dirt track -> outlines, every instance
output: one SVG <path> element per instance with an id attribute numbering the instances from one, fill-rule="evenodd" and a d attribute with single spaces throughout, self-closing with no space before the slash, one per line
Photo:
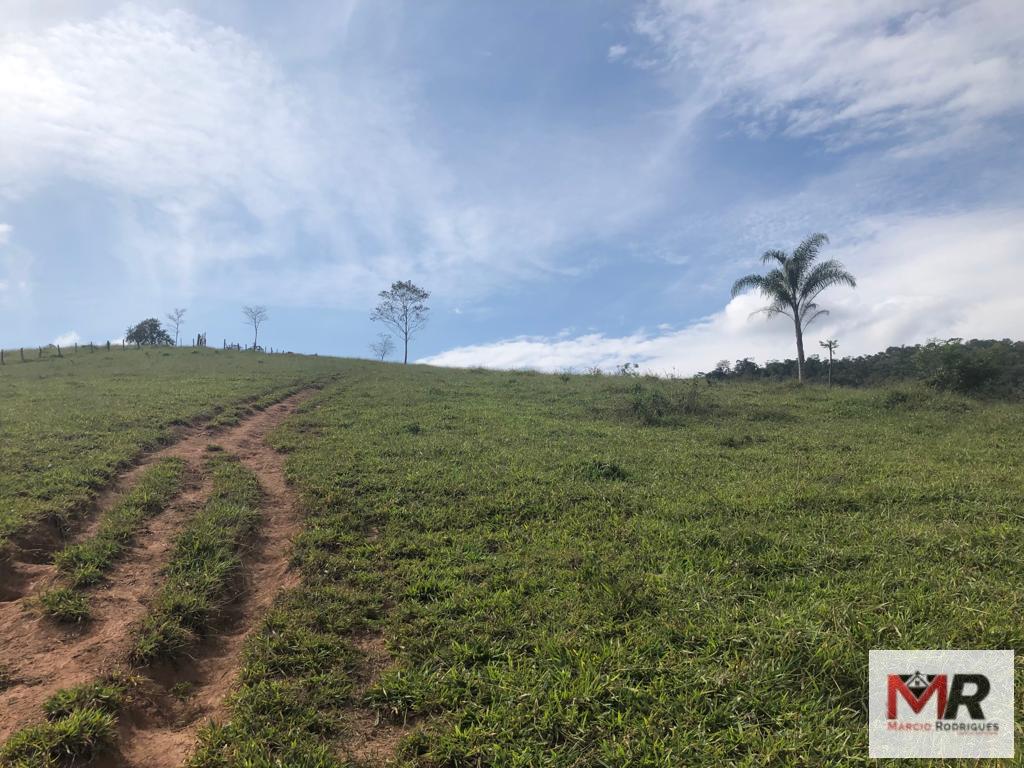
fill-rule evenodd
<path id="1" fill-rule="evenodd" d="M 111 574 L 107 585 L 91 592 L 93 620 L 83 626 L 67 630 L 33 609 L 33 597 L 56 577 L 51 563 L 17 563 L 17 590 L 12 589 L 0 605 L 0 667 L 11 677 L 11 684 L 0 693 L 0 742 L 16 729 L 42 718 L 41 703 L 56 691 L 125 667 L 133 625 L 142 619 L 161 582 L 161 570 L 170 553 L 175 534 L 207 498 L 210 488 L 202 466 L 207 446 L 214 443 L 236 456 L 257 475 L 264 492 L 260 533 L 244 557 L 243 584 L 229 614 L 209 639 L 195 648 L 191 658 L 177 666 L 141 671 L 149 677 L 140 690 L 146 696 L 121 718 L 121 751 L 104 764 L 153 767 L 179 765 L 193 744 L 197 728 L 211 716 L 222 715 L 224 699 L 234 681 L 241 645 L 280 589 L 294 585 L 295 577 L 288 572 L 292 538 L 300 522 L 299 510 L 283 473 L 283 457 L 265 445 L 265 436 L 312 393 L 308 391 L 292 396 L 224 431 L 190 430 L 178 442 L 151 454 L 117 480 L 115 491 L 128 489 L 146 466 L 164 457 L 178 457 L 187 461 L 188 475 L 185 490 L 160 514 L 155 516 Z M 101 495 L 97 510 L 76 539 L 80 540 L 91 533 L 101 513 L 113 503 L 116 493 Z M 172 686 L 187 683 L 188 696 L 177 695 L 186 688 Z"/>

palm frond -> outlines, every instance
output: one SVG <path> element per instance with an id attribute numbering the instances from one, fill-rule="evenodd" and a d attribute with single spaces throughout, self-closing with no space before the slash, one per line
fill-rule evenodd
<path id="1" fill-rule="evenodd" d="M 757 289 L 770 303 L 750 315 L 763 314 L 770 318 L 777 315 L 784 315 L 794 319 L 799 324 L 798 335 L 817 318 L 829 314 L 828 310 L 820 309 L 815 302 L 818 295 L 828 287 L 839 284 L 856 287 L 856 280 L 838 260 L 829 260 L 816 264 L 821 248 L 830 241 L 825 233 L 815 233 L 804 239 L 793 252 L 791 256 L 780 250 L 766 250 L 762 256 L 762 263 L 775 262 L 779 265 L 764 275 L 749 274 L 736 281 L 732 288 L 732 297 L 736 296 L 748 289 Z"/>
<path id="2" fill-rule="evenodd" d="M 751 313 L 750 317 L 760 314 L 764 314 L 769 319 L 777 315 L 783 315 L 792 318 L 793 314 L 791 306 L 783 297 L 774 299 L 769 305 Z"/>
<path id="3" fill-rule="evenodd" d="M 797 265 L 801 275 L 805 274 L 810 265 L 816 260 L 823 245 L 827 244 L 829 240 L 828 236 L 823 233 L 814 233 L 806 238 L 794 249 L 791 260 Z"/>
<path id="4" fill-rule="evenodd" d="M 761 290 L 766 280 L 765 276 L 754 274 L 749 274 L 735 281 L 732 287 L 731 296 L 735 297 L 741 293 L 751 288 L 755 288 Z"/>
<path id="5" fill-rule="evenodd" d="M 785 266 L 788 257 L 785 251 L 775 249 L 764 251 L 761 258 L 762 263 L 768 263 L 773 260 L 779 263 L 780 265 Z"/>
<path id="6" fill-rule="evenodd" d="M 817 309 L 817 305 L 811 304 L 806 310 L 801 322 L 801 330 L 805 329 L 816 319 L 821 316 L 830 314 L 829 310 L 821 309 Z"/>
<path id="7" fill-rule="evenodd" d="M 829 260 L 814 266 L 809 273 L 805 276 L 800 289 L 799 298 L 802 304 L 810 304 L 821 292 L 830 287 L 839 284 L 844 284 L 850 287 L 856 287 L 856 279 L 847 271 L 842 263 L 836 260 Z"/>

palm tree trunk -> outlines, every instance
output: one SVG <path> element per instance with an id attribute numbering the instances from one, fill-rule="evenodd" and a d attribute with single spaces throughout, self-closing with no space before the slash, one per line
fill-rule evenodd
<path id="1" fill-rule="evenodd" d="M 797 351 L 798 373 L 798 380 L 801 384 L 804 379 L 804 365 L 805 361 L 802 331 L 799 315 L 794 316 Z"/>

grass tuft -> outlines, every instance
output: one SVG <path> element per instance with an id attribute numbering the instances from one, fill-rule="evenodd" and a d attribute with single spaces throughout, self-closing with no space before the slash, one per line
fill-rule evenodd
<path id="1" fill-rule="evenodd" d="M 90 611 L 89 602 L 86 596 L 70 587 L 56 587 L 40 594 L 39 601 L 45 613 L 56 620 L 65 623 L 80 623 L 90 619 Z"/>
<path id="2" fill-rule="evenodd" d="M 111 714 L 117 714 L 124 705 L 127 695 L 127 683 L 117 678 L 112 678 L 61 690 L 47 699 L 43 706 L 47 719 L 51 721 L 59 720 L 72 714 L 75 710 L 86 709 L 95 709 Z"/>
<path id="3" fill-rule="evenodd" d="M 12 768 L 46 768 L 61 766 L 77 765 L 89 761 L 112 746 L 116 735 L 116 720 L 112 713 L 93 707 L 88 707 L 73 710 L 60 719 L 31 726 L 15 733 L 0 749 L 0 764 Z"/>

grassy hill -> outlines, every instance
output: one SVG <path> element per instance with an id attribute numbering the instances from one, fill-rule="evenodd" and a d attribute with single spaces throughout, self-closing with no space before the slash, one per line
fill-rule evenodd
<path id="1" fill-rule="evenodd" d="M 0 369 L 0 554 L 7 539 L 44 518 L 62 520 L 80 511 L 115 474 L 141 452 L 168 438 L 173 427 L 198 422 L 230 423 L 249 407 L 276 399 L 300 385 L 325 380 L 340 367 L 335 359 L 284 355 L 267 356 L 207 349 L 120 349 L 91 351 L 82 346 L 77 353 L 67 351 L 59 358 L 50 353 L 39 359 L 30 354 L 22 364 L 14 353 Z"/>
<path id="2" fill-rule="evenodd" d="M 305 523 L 294 548 L 301 583 L 281 594 L 244 650 L 230 722 L 203 731 L 195 765 L 329 766 L 360 758 L 352 745 L 385 728 L 404 764 L 424 766 L 866 765 L 866 657 L 870 648 L 1024 648 L 1024 480 L 1024 409 L 914 388 L 845 390 L 760 383 L 699 384 L 634 378 L 437 369 L 347 361 L 150 352 L 119 355 L 107 367 L 57 363 L 40 377 L 0 370 L 4 415 L 2 509 L 25 503 L 22 488 L 62 487 L 61 500 L 78 498 L 176 421 L 311 380 L 338 375 L 271 436 L 303 503 Z M 48 506 L 35 500 L 8 519 L 27 520 Z"/>
<path id="3" fill-rule="evenodd" d="M 241 694 L 242 717 L 229 741 L 257 745 L 303 723 L 287 709 L 343 713 L 345 705 L 318 682 L 325 668 L 300 662 L 293 649 L 326 647 L 378 627 L 396 664 L 368 691 L 368 698 L 386 717 L 419 725 L 405 747 L 411 762 L 427 765 L 750 765 L 866 762 L 866 667 L 869 648 L 1022 648 L 1024 598 L 1022 480 L 1024 410 L 909 389 L 848 391 L 773 385 L 693 386 L 690 382 L 419 369 L 353 363 L 350 373 L 277 435 L 308 506 L 309 520 L 298 549 L 305 585 L 272 619 L 284 637 L 251 650 L 249 670 L 286 669 L 274 691 L 254 677 Z M 661 400 L 661 416 L 652 419 L 651 402 Z"/>

